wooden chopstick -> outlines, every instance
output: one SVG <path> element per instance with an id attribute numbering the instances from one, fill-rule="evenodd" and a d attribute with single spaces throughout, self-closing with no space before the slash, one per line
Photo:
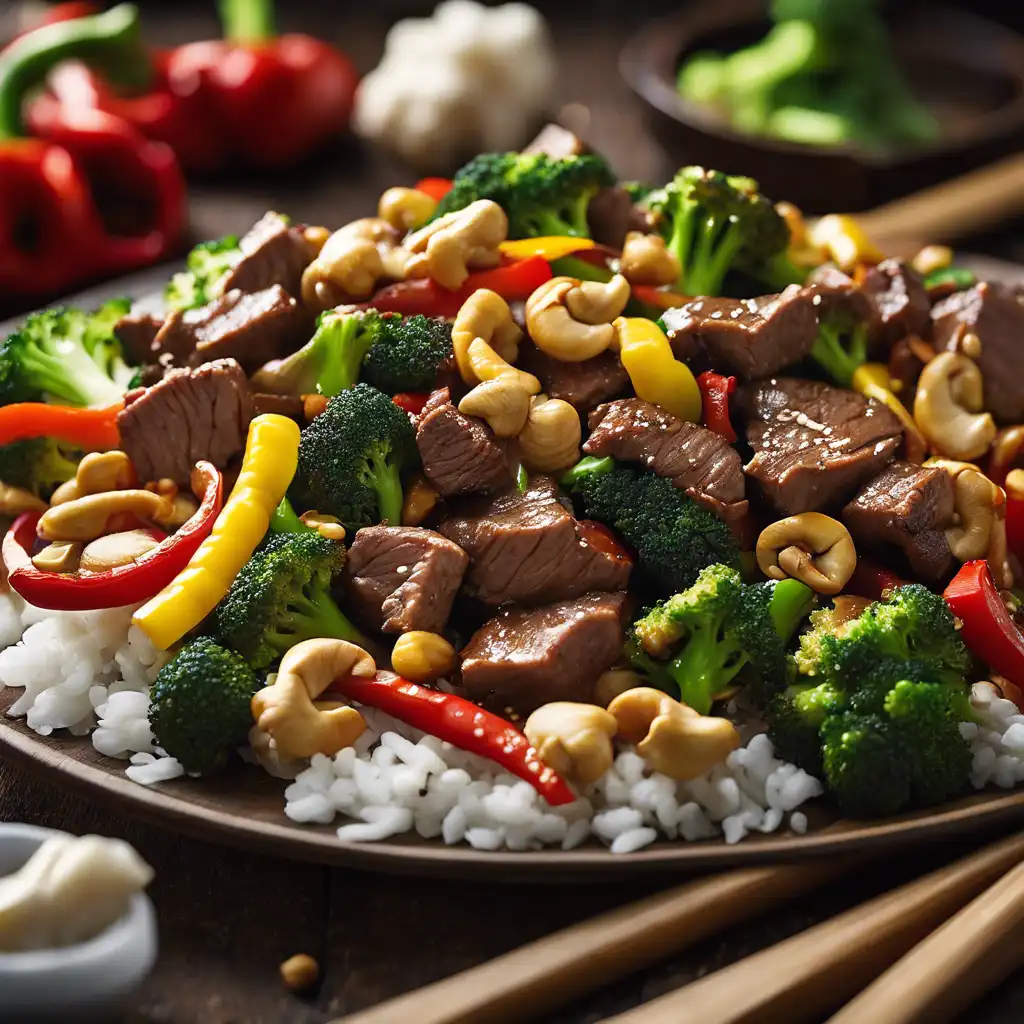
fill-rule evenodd
<path id="1" fill-rule="evenodd" d="M 872 900 L 763 951 L 638 1008 L 608 1019 L 604 1024 L 794 1024 L 815 1021 L 853 996 L 954 912 L 1024 858 L 1024 834 L 1019 834 Z M 874 1018 L 860 1016 L 857 1020 L 875 1022 Z"/>
<path id="2" fill-rule="evenodd" d="M 331 1023 L 336 1024 L 520 1024 L 739 923 L 755 917 L 839 878 L 843 873 L 864 862 L 864 858 L 843 858 L 739 870 L 688 883 L 587 920 L 448 978 Z"/>
<path id="3" fill-rule="evenodd" d="M 876 1024 L 939 1024 L 950 1021 L 1024 962 L 1024 944 L 1020 930 L 1024 924 L 1024 864 L 1020 864 L 929 936 L 829 1020 L 829 1024 L 857 1024 L 866 1020 Z"/>

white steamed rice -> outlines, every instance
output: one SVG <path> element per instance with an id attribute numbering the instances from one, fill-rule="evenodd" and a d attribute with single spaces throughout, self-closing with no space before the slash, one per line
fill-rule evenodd
<path id="1" fill-rule="evenodd" d="M 610 770 L 571 805 L 552 809 L 528 783 L 506 773 L 497 765 L 424 734 L 375 709 L 360 708 L 369 726 L 354 746 L 331 757 L 315 755 L 285 790 L 285 814 L 296 823 L 329 824 L 347 818 L 337 829 L 339 839 L 351 842 L 376 841 L 411 831 L 449 844 L 466 843 L 479 850 L 525 850 L 557 845 L 570 850 L 594 836 L 616 853 L 635 852 L 661 837 L 691 841 L 720 837 L 733 844 L 752 832 L 773 832 L 786 824 L 794 834 L 807 832 L 807 816 L 797 808 L 824 792 L 821 783 L 797 767 L 777 759 L 768 737 L 757 734 L 705 777 L 682 784 L 653 772 L 632 749 L 621 750 Z M 132 607 L 90 612 L 47 612 L 31 607 L 11 592 L 0 594 L 0 655 L 0 687 L 24 688 L 10 711 L 43 736 L 63 727 L 76 735 L 91 734 L 93 745 L 103 755 L 131 760 L 125 772 L 137 783 L 154 784 L 184 775 L 182 765 L 156 746 L 148 724 L 149 686 L 166 659 L 131 622 Z M 960 726 L 973 754 L 971 782 L 979 789 L 991 783 L 1008 789 L 1024 780 L 1024 716 L 1013 703 L 980 684 L 971 696 L 979 722 Z"/>

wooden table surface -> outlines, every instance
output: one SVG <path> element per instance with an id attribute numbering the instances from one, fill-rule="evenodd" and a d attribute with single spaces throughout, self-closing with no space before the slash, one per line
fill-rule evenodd
<path id="1" fill-rule="evenodd" d="M 425 881 L 296 864 L 202 843 L 116 817 L 0 762 L 0 819 L 123 837 L 133 843 L 157 871 L 151 892 L 159 914 L 161 957 L 123 1024 L 318 1024 L 473 965 L 582 918 L 648 893 L 659 884 L 541 887 Z M 242 231 L 270 206 L 300 219 L 337 225 L 370 212 L 383 185 L 411 179 L 409 173 L 351 143 L 288 182 L 200 183 L 191 189 L 194 234 L 204 237 Z M 948 847 L 904 855 L 804 904 L 738 929 L 551 1016 L 547 1024 L 590 1024 L 663 993 L 774 942 L 911 875 L 958 848 Z M 637 109 L 614 68 L 626 23 L 611 20 L 616 4 L 603 3 L 609 18 L 556 26 L 562 65 L 561 99 L 574 104 L 565 112 L 586 126 L 592 143 L 607 154 L 623 176 L 658 179 L 669 173 L 669 160 L 645 131 Z M 145 17 L 154 37 L 171 43 L 214 30 L 209 16 L 183 6 L 146 4 Z M 1010 980 L 962 1019 L 971 1024 L 1007 1024 L 1024 1020 L 1024 980 Z M 300 999 L 284 991 L 276 965 L 296 952 L 311 953 L 323 966 L 323 983 L 310 997 Z M 362 69 L 374 65 L 379 55 L 385 19 L 368 14 L 349 21 L 343 41 Z M 973 243 L 974 250 L 1024 260 L 1019 224 Z M 285 22 L 316 29 L 311 6 L 288 4 Z"/>

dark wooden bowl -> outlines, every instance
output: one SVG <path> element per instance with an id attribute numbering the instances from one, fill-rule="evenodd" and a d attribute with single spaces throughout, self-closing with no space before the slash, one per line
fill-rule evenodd
<path id="1" fill-rule="evenodd" d="M 761 37 L 767 29 L 762 0 L 718 0 L 713 4 L 695 4 L 675 15 L 649 23 L 626 46 L 620 57 L 620 72 L 643 102 L 653 131 L 675 162 L 700 164 L 756 177 L 767 195 L 793 201 L 810 213 L 864 210 L 935 183 L 1019 150 L 1024 139 L 1024 37 L 976 16 L 939 5 L 917 5 L 899 14 L 892 27 L 895 46 L 914 91 L 938 117 L 942 136 L 929 145 L 876 154 L 853 146 L 819 147 L 741 133 L 716 111 L 682 98 L 676 88 L 677 71 L 686 55 L 705 48 L 728 52 Z"/>

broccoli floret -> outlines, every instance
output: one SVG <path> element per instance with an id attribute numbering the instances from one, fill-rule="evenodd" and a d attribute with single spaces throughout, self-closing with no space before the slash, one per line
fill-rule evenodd
<path id="1" fill-rule="evenodd" d="M 819 322 L 817 338 L 809 354 L 832 378 L 840 386 L 850 388 L 855 371 L 868 359 L 868 324 L 848 322 L 845 318 L 823 317 Z"/>
<path id="2" fill-rule="evenodd" d="M 491 199 L 502 207 L 509 219 L 509 239 L 553 235 L 588 236 L 587 209 L 590 200 L 599 189 L 615 184 L 615 176 L 604 159 L 592 153 L 554 159 L 546 154 L 507 153 L 482 153 L 459 170 L 454 177 L 452 188 L 440 202 L 435 213 L 435 218 L 463 208 L 480 199 Z"/>
<path id="3" fill-rule="evenodd" d="M 770 585 L 745 585 L 736 569 L 714 564 L 702 570 L 691 587 L 660 604 L 634 624 L 627 651 L 633 663 L 645 671 L 657 685 L 677 695 L 701 714 L 707 714 L 714 699 L 726 691 L 740 672 L 749 666 L 756 674 L 765 671 L 772 676 L 774 685 L 785 685 L 785 645 L 813 601 L 813 591 L 797 581 L 786 581 L 795 585 L 779 589 Z"/>
<path id="4" fill-rule="evenodd" d="M 77 458 L 71 459 L 52 438 L 38 437 L 11 443 L 0 447 L 0 481 L 8 485 L 25 489 L 47 500 L 57 487 L 76 475 L 78 464 Z"/>
<path id="5" fill-rule="evenodd" d="M 116 299 L 108 302 L 92 313 L 68 307 L 55 308 L 30 316 L 21 328 L 10 335 L 0 348 L 0 404 L 24 401 L 53 400 L 79 406 L 112 404 L 122 397 L 133 374 L 124 362 L 120 343 L 113 333 L 113 327 L 131 308 L 130 299 Z"/>
<path id="6" fill-rule="evenodd" d="M 452 354 L 452 327 L 445 319 L 416 315 L 404 317 L 396 315 L 382 315 L 380 319 L 380 327 L 364 359 L 361 377 L 368 383 L 390 395 L 405 392 L 427 392 L 433 389 L 442 365 Z"/>
<path id="7" fill-rule="evenodd" d="M 776 277 L 779 271 L 769 268 L 773 260 L 784 259 L 789 240 L 789 228 L 771 202 L 759 192 L 755 180 L 688 165 L 680 169 L 670 183 L 646 196 L 641 205 L 654 215 L 656 227 L 679 262 L 682 271 L 674 289 L 685 295 L 719 296 L 729 271 L 737 270 L 761 278 Z"/>
<path id="8" fill-rule="evenodd" d="M 191 250 L 186 259 L 186 270 L 175 274 L 165 289 L 165 302 L 169 310 L 182 310 L 202 306 L 219 297 L 221 284 L 229 272 L 239 261 L 242 255 L 237 236 L 229 235 L 220 239 L 202 242 Z"/>
<path id="9" fill-rule="evenodd" d="M 294 645 L 305 640 L 322 637 L 337 638 L 365 645 L 365 639 L 340 610 L 331 595 L 331 584 L 343 568 L 346 552 L 343 544 L 324 538 L 314 530 L 298 533 L 272 534 L 242 568 L 214 612 L 218 636 L 226 646 L 235 651 L 256 671 L 266 670 Z"/>
<path id="10" fill-rule="evenodd" d="M 331 397 L 346 389 L 354 387 L 358 380 L 363 359 L 375 339 L 380 335 L 383 318 L 374 311 L 357 311 L 341 312 L 333 309 L 323 312 L 319 317 L 316 331 L 310 341 L 288 357 L 268 362 L 254 376 L 252 382 L 254 388 L 272 393 L 293 395 L 320 394 Z"/>
<path id="11" fill-rule="evenodd" d="M 563 484 L 580 500 L 586 515 L 614 529 L 637 552 L 637 570 L 657 592 L 666 595 L 681 592 L 694 583 L 702 568 L 719 563 L 739 570 L 739 549 L 728 527 L 712 513 L 687 497 L 668 480 L 651 473 L 639 472 L 608 459 L 585 458 L 563 477 Z"/>
<path id="12" fill-rule="evenodd" d="M 188 772 L 206 774 L 221 765 L 231 747 L 244 741 L 252 724 L 250 700 L 259 687 L 258 679 L 243 658 L 208 637 L 201 637 L 187 644 L 159 672 L 151 688 L 148 716 L 156 742 L 180 762 Z"/>
<path id="13" fill-rule="evenodd" d="M 394 404 L 386 394 L 367 384 L 360 384 L 328 400 L 327 408 L 303 430 L 299 449 L 298 468 L 290 497 L 297 507 L 335 515 L 350 531 L 380 522 L 399 523 L 403 496 L 400 471 L 415 458 L 415 435 L 407 413 Z"/>
<path id="14" fill-rule="evenodd" d="M 798 766 L 816 777 L 821 777 L 823 773 L 820 730 L 828 716 L 842 709 L 844 697 L 829 681 L 816 684 L 794 684 L 772 698 L 767 705 L 765 715 L 777 756 Z"/>

